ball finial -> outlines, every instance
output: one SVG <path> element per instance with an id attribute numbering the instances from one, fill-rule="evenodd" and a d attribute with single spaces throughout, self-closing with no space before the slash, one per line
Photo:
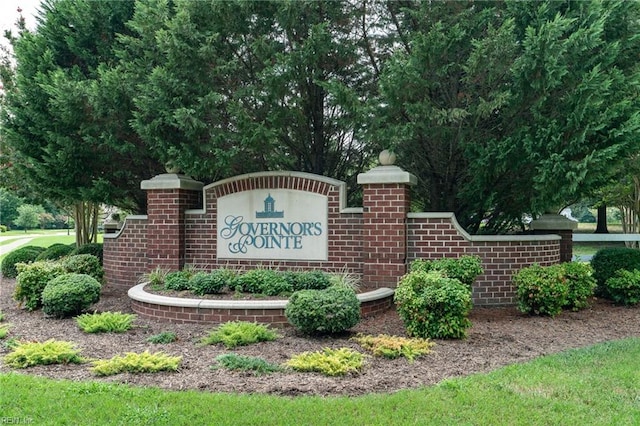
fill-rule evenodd
<path id="1" fill-rule="evenodd" d="M 389 166 L 394 164 L 396 159 L 396 155 L 392 152 L 388 150 L 384 149 L 379 155 L 379 163 L 383 166 Z"/>

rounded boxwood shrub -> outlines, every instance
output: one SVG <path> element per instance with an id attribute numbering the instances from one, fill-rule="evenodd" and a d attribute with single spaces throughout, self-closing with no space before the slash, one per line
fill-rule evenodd
<path id="1" fill-rule="evenodd" d="M 284 272 L 284 277 L 291 285 L 293 291 L 312 289 L 319 290 L 328 288 L 331 284 L 330 279 L 330 275 L 320 270 L 313 270 L 311 271 L 289 272 Z"/>
<path id="2" fill-rule="evenodd" d="M 73 245 L 74 249 L 72 255 L 86 254 L 90 254 L 98 258 L 101 265 L 103 265 L 103 243 L 87 243 L 89 244 L 84 244 L 76 248 L 74 243 Z"/>
<path id="3" fill-rule="evenodd" d="M 54 244 L 50 246 L 43 251 L 38 255 L 36 259 L 37 261 L 44 260 L 57 260 L 66 256 L 70 254 L 74 249 L 68 245 L 64 244 L 58 244 Z"/>
<path id="4" fill-rule="evenodd" d="M 289 294 L 293 291 L 293 285 L 286 279 L 285 274 L 279 271 L 267 269 L 254 269 L 242 274 L 237 275 L 233 282 L 234 289 L 249 293 L 261 294 L 269 296 L 273 296 Z"/>
<path id="5" fill-rule="evenodd" d="M 3 259 L 0 268 L 2 275 L 6 278 L 16 278 L 18 274 L 16 266 L 19 263 L 29 263 L 35 261 L 38 255 L 45 250 L 45 248 L 36 246 L 23 246 L 8 253 Z"/>
<path id="6" fill-rule="evenodd" d="M 24 305 L 27 310 L 34 310 L 39 309 L 42 305 L 41 297 L 44 289 L 50 281 L 66 272 L 63 266 L 56 262 L 48 261 L 40 261 L 28 264 L 19 264 L 18 267 L 19 272 L 13 297 L 15 300 Z"/>
<path id="7" fill-rule="evenodd" d="M 640 301 L 640 270 L 634 269 L 633 271 L 629 271 L 621 269 L 616 272 L 615 276 L 608 279 L 605 284 L 606 291 L 615 303 L 625 305 L 637 305 Z"/>
<path id="8" fill-rule="evenodd" d="M 617 271 L 621 269 L 629 271 L 636 269 L 640 270 L 640 250 L 624 247 L 615 247 L 613 248 L 605 248 L 597 251 L 590 262 L 594 272 L 593 275 L 597 282 L 597 286 L 596 292 L 603 297 L 609 298 L 605 285 L 607 280 L 615 276 Z"/>
<path id="9" fill-rule="evenodd" d="M 398 313 L 403 321 L 409 336 L 423 338 L 464 338 L 467 334 L 467 329 L 471 326 L 471 322 L 468 318 L 472 305 L 471 290 L 457 279 L 445 277 L 441 271 L 436 270 L 431 272 L 421 271 L 411 272 L 403 277 L 397 287 L 394 298 Z"/>
<path id="10" fill-rule="evenodd" d="M 554 316 L 560 313 L 563 307 L 568 305 L 569 285 L 563 274 L 563 270 L 561 265 L 555 265 L 551 267 L 543 267 L 537 264 L 522 269 L 514 276 L 513 281 L 516 287 L 516 291 L 518 303 L 518 309 L 524 313 Z"/>
<path id="11" fill-rule="evenodd" d="M 419 259 L 413 262 L 410 267 L 410 272 L 422 271 L 426 272 L 435 271 L 440 271 L 448 278 L 458 279 L 462 283 L 466 285 L 471 289 L 473 284 L 477 277 L 483 273 L 482 262 L 478 256 L 470 256 L 466 255 L 458 258 L 444 258 L 432 260 L 423 259 Z"/>
<path id="12" fill-rule="evenodd" d="M 292 294 L 285 308 L 285 315 L 290 323 L 296 328 L 306 334 L 328 334 L 342 332 L 356 325 L 360 320 L 360 303 L 354 291 L 346 288 L 334 286 L 321 290 L 301 290 Z"/>
<path id="13" fill-rule="evenodd" d="M 69 256 L 61 260 L 61 263 L 67 272 L 72 273 L 91 275 L 96 281 L 102 282 L 104 274 L 103 268 L 99 260 L 96 256 L 89 254 L 78 254 Z"/>
<path id="14" fill-rule="evenodd" d="M 42 293 L 42 308 L 45 314 L 55 317 L 60 318 L 68 317 L 80 314 L 87 309 L 93 304 L 99 301 L 100 296 L 101 284 L 94 278 L 86 274 L 68 273 L 59 276 L 53 279 L 47 284 Z"/>
<path id="15" fill-rule="evenodd" d="M 235 274 L 232 270 L 226 269 L 219 269 L 208 272 L 198 272 L 191 277 L 188 284 L 191 291 L 196 295 L 215 294 L 220 292 L 233 281 Z"/>

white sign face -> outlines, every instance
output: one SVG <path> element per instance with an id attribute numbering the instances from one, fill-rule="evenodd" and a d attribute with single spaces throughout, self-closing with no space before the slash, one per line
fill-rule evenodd
<path id="1" fill-rule="evenodd" d="M 311 260 L 321 260 L 326 261 L 328 257 L 327 228 L 328 207 L 327 196 L 295 190 L 274 189 L 246 191 L 231 194 L 218 198 L 217 227 L 217 258 L 244 259 Z"/>

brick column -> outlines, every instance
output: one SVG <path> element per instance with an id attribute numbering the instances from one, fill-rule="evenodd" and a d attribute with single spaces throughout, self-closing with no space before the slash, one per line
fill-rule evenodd
<path id="1" fill-rule="evenodd" d="M 578 223 L 567 218 L 559 214 L 543 214 L 540 218 L 532 221 L 530 225 L 535 234 L 556 234 L 561 237 L 560 246 L 560 262 L 570 262 L 573 256 L 572 252 L 573 244 L 572 236 L 573 234 L 573 230 L 577 229 Z"/>
<path id="2" fill-rule="evenodd" d="M 384 150 L 379 157 L 381 166 L 375 168 L 366 173 L 359 174 L 357 180 L 363 187 L 363 282 L 365 291 L 385 287 L 395 288 L 400 277 L 406 273 L 407 245 L 407 237 L 406 220 L 410 204 L 409 187 L 417 182 L 416 177 L 392 164 L 396 157 Z"/>
<path id="3" fill-rule="evenodd" d="M 148 270 L 158 267 L 170 270 L 179 270 L 185 265 L 185 229 L 184 216 L 185 210 L 199 207 L 199 198 L 204 184 L 186 176 L 172 173 L 159 175 L 141 183 L 141 189 L 147 190 L 147 248 Z"/>

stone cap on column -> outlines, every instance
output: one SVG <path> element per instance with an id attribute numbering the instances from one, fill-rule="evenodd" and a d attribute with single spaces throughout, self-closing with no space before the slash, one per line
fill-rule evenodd
<path id="1" fill-rule="evenodd" d="M 141 181 L 141 189 L 145 190 L 164 189 L 182 189 L 186 190 L 199 191 L 203 189 L 203 183 L 195 180 L 188 176 L 174 173 L 167 173 L 158 175 L 149 180 Z"/>
<path id="2" fill-rule="evenodd" d="M 545 213 L 539 219 L 533 220 L 530 224 L 530 228 L 533 230 L 575 230 L 578 226 L 578 222 L 569 219 L 563 215 L 557 214 Z"/>
<path id="3" fill-rule="evenodd" d="M 379 156 L 379 161 L 381 165 L 365 173 L 358 174 L 357 179 L 357 184 L 374 184 L 397 183 L 412 185 L 418 184 L 416 176 L 404 170 L 397 166 L 393 165 L 396 158 L 394 154 L 384 149 Z"/>

